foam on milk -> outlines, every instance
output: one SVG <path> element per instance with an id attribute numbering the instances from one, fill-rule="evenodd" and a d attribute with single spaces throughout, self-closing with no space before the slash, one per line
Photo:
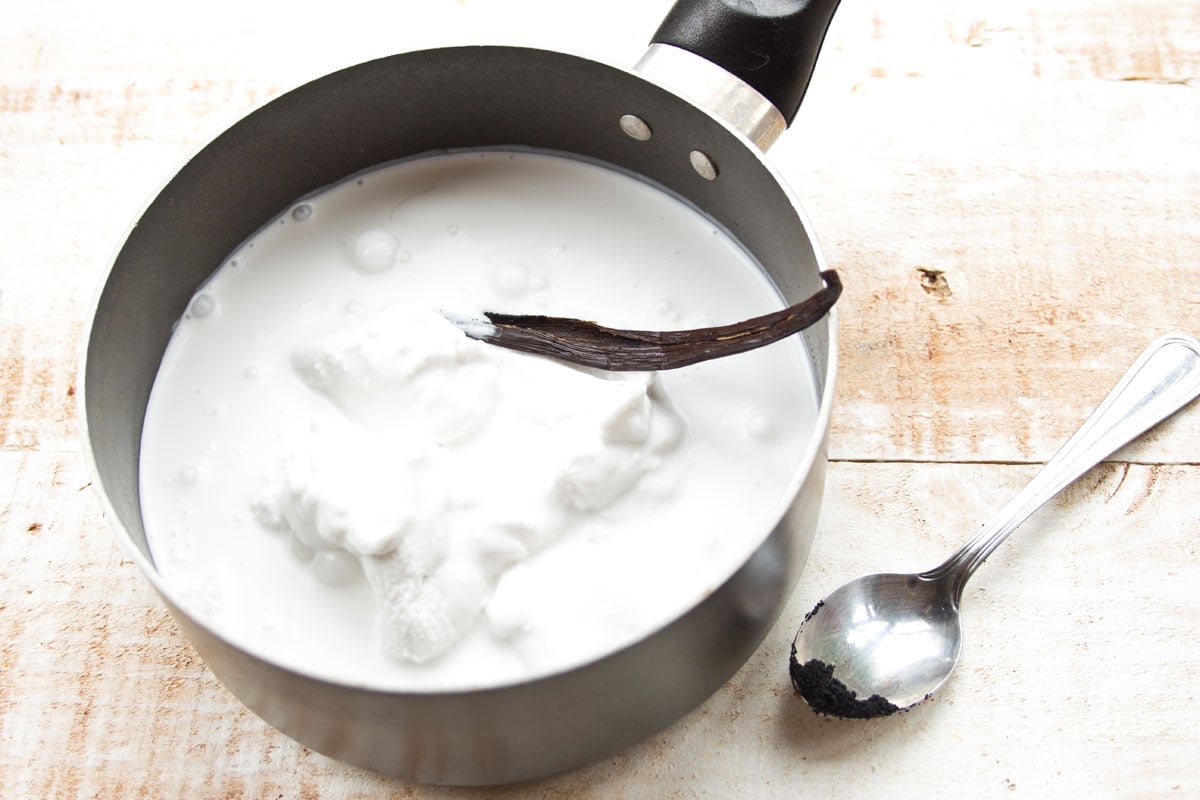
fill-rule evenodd
<path id="1" fill-rule="evenodd" d="M 692 605 L 740 565 L 779 515 L 815 422 L 816 396 L 807 359 L 797 341 L 658 375 L 598 375 L 469 340 L 437 313 L 534 312 L 589 318 L 618 327 L 695 327 L 751 317 L 781 306 L 780 299 L 740 248 L 706 218 L 642 181 L 596 166 L 547 154 L 488 152 L 443 155 L 385 167 L 326 190 L 289 209 L 231 256 L 193 299 L 168 348 L 148 408 L 142 448 L 142 508 L 155 563 L 187 607 L 241 646 L 302 671 L 352 683 L 393 688 L 461 688 L 515 680 L 580 663 L 641 637 Z"/>

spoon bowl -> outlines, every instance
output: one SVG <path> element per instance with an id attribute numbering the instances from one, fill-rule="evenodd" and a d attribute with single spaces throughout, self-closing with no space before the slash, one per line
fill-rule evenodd
<path id="1" fill-rule="evenodd" d="M 881 716 L 913 705 L 936 691 L 948 678 L 960 654 L 962 638 L 958 607 L 947 582 L 921 574 L 872 574 L 843 585 L 818 605 L 805 620 L 791 667 L 792 678 L 815 711 L 838 716 Z M 837 680 L 845 689 L 841 691 L 831 682 L 830 665 L 839 665 Z"/>
<path id="2" fill-rule="evenodd" d="M 801 624 L 793 644 L 789 666 L 794 687 L 815 711 L 832 716 L 862 718 L 883 716 L 911 707 L 937 691 L 949 677 L 960 656 L 962 641 L 959 607 L 964 587 L 973 573 L 1007 536 L 1044 504 L 1110 454 L 1183 408 L 1200 394 L 1200 340 L 1177 333 L 1154 341 L 1143 353 L 1095 411 L 1038 474 L 965 545 L 935 569 L 915 574 L 872 574 L 847 583 L 818 603 Z"/>

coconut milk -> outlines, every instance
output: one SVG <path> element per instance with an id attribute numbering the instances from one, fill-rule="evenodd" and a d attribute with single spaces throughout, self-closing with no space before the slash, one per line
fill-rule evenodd
<path id="1" fill-rule="evenodd" d="M 146 414 L 141 459 L 141 505 L 155 564 L 188 609 L 245 649 L 303 672 L 352 684 L 395 689 L 460 689 L 514 681 L 582 663 L 642 637 L 686 610 L 733 573 L 777 520 L 815 425 L 817 399 L 809 361 L 796 338 L 752 352 L 654 376 L 594 374 L 467 340 L 440 317 L 494 311 L 572 316 L 628 328 L 687 328 L 732 322 L 780 308 L 781 298 L 742 249 L 709 219 L 646 183 L 599 166 L 544 153 L 491 151 L 442 155 L 392 165 L 359 176 L 298 202 L 231 255 L 193 299 L 164 356 Z"/>

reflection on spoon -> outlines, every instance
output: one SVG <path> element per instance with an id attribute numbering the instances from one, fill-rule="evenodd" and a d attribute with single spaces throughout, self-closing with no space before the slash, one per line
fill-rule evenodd
<path id="1" fill-rule="evenodd" d="M 1039 474 L 964 546 L 938 567 L 918 574 L 872 574 L 843 585 L 815 606 L 802 623 L 793 643 L 789 668 L 794 687 L 815 711 L 838 717 L 865 718 L 883 716 L 911 707 L 942 687 L 961 654 L 960 602 L 965 583 L 997 546 L 1035 511 L 1111 453 L 1177 412 L 1200 394 L 1200 340 L 1177 333 L 1154 341 L 1093 413 Z"/>

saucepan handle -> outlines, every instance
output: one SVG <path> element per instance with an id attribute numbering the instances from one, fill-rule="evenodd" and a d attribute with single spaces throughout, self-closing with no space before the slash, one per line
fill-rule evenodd
<path id="1" fill-rule="evenodd" d="M 650 42 L 676 47 L 696 54 L 724 69 L 750 86 L 771 102 L 789 124 L 794 118 L 807 90 L 828 28 L 840 0 L 677 0 Z"/>

